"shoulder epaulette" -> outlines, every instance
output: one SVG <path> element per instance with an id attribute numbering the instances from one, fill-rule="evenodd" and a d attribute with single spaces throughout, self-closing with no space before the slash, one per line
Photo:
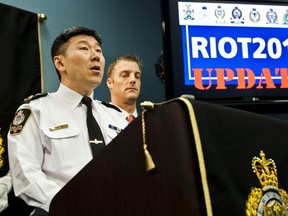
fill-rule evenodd
<path id="1" fill-rule="evenodd" d="M 38 93 L 34 95 L 32 95 L 24 99 L 23 103 L 28 103 L 33 100 L 43 97 L 47 96 L 49 94 L 46 92 L 42 93 Z"/>
<path id="2" fill-rule="evenodd" d="M 110 103 L 105 102 L 101 101 L 101 103 L 107 107 L 112 108 L 118 111 L 118 112 L 122 112 L 118 107 Z"/>

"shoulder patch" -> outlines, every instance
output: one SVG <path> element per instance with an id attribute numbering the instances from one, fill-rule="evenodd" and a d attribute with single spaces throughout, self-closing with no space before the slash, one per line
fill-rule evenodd
<path id="1" fill-rule="evenodd" d="M 43 97 L 47 96 L 49 94 L 46 92 L 42 93 L 38 93 L 34 95 L 32 95 L 24 99 L 23 103 L 28 103 L 33 100 Z"/>
<path id="2" fill-rule="evenodd" d="M 105 102 L 101 101 L 101 103 L 107 107 L 112 108 L 118 111 L 118 112 L 122 112 L 118 107 L 112 104 Z"/>
<path id="3" fill-rule="evenodd" d="M 20 134 L 24 127 L 31 114 L 31 110 L 26 108 L 22 108 L 17 111 L 13 120 L 10 127 L 10 134 L 13 135 Z"/>

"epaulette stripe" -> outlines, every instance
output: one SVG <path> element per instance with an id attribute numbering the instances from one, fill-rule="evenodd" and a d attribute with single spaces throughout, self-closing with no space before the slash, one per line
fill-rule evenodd
<path id="1" fill-rule="evenodd" d="M 32 95 L 24 99 L 23 103 L 22 101 L 23 104 L 28 103 L 33 100 L 43 97 L 47 96 L 49 94 L 46 92 L 42 93 L 40 93 L 33 95 Z"/>
<path id="2" fill-rule="evenodd" d="M 112 104 L 101 101 L 101 103 L 107 107 L 112 108 L 118 111 L 118 112 L 122 112 L 118 107 Z"/>

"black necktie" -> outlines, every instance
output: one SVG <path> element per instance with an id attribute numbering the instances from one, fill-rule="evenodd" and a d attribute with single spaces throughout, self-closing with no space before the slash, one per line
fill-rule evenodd
<path id="1" fill-rule="evenodd" d="M 94 156 L 105 147 L 105 142 L 100 128 L 97 122 L 93 116 L 92 111 L 92 105 L 91 103 L 92 101 L 90 97 L 85 96 L 82 98 L 82 102 L 87 106 L 87 125 L 91 147 L 93 155 Z"/>

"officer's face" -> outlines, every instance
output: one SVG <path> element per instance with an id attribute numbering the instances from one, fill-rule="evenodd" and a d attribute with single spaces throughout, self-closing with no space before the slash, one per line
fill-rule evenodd
<path id="1" fill-rule="evenodd" d="M 101 83 L 103 76 L 105 64 L 105 59 L 103 55 L 102 50 L 99 44 L 96 39 L 90 36 L 78 35 L 70 39 L 66 50 L 65 55 L 58 55 L 58 69 L 61 74 L 61 82 L 68 87 L 81 94 L 82 95 L 88 95 Z"/>
<path id="2" fill-rule="evenodd" d="M 107 84 L 110 90 L 112 98 L 116 100 L 120 100 L 126 102 L 135 102 L 138 97 L 140 93 L 141 81 L 141 72 L 137 63 L 130 61 L 126 61 L 122 60 L 124 61 L 119 61 L 115 66 L 112 72 L 111 77 L 107 79 Z"/>

